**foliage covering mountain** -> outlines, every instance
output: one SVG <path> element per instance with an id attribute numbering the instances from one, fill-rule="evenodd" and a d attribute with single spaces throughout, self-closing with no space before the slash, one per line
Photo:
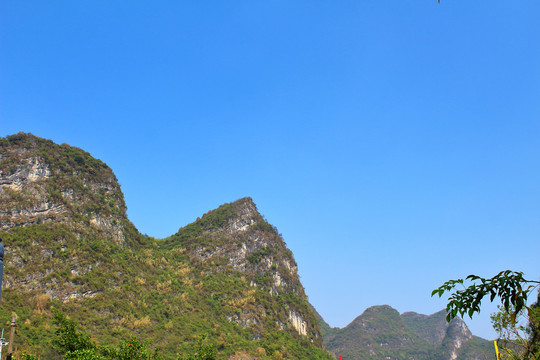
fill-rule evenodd
<path id="1" fill-rule="evenodd" d="M 330 359 L 324 348 L 317 317 L 308 302 L 297 273 L 297 264 L 277 230 L 263 218 L 250 198 L 244 198 L 209 212 L 166 239 L 157 239 L 140 234 L 127 217 L 123 193 L 110 167 L 82 150 L 65 144 L 61 145 L 28 134 L 20 133 L 0 140 L 0 235 L 6 248 L 3 291 L 0 318 L 9 321 L 12 310 L 18 314 L 16 349 L 38 354 L 47 359 L 59 359 L 59 354 L 49 346 L 53 337 L 51 304 L 80 324 L 98 343 L 114 345 L 135 335 L 140 339 L 149 339 L 166 359 L 190 351 L 197 339 L 206 334 L 221 359 Z"/>
<path id="2" fill-rule="evenodd" d="M 321 327 L 328 350 L 337 356 L 342 355 L 344 359 L 350 360 L 361 359 L 385 360 L 404 359 L 427 360 L 431 359 L 444 360 L 464 360 L 493 358 L 494 352 L 490 342 L 472 335 L 463 321 L 457 317 L 449 325 L 445 319 L 446 314 L 444 310 L 428 316 L 409 312 L 400 315 L 396 310 L 387 305 L 370 307 L 361 315 L 343 329 L 332 328 L 321 319 L 323 323 Z"/>

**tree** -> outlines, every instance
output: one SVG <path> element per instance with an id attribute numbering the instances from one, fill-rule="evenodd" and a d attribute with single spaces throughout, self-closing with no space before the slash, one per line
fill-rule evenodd
<path id="1" fill-rule="evenodd" d="M 205 340 L 206 336 L 203 335 L 198 339 L 197 344 L 193 346 L 192 354 L 187 355 L 186 357 L 178 356 L 178 360 L 214 360 L 216 357 L 216 352 L 214 348 L 210 345 L 204 345 L 203 342 Z"/>
<path id="2" fill-rule="evenodd" d="M 61 355 L 73 356 L 71 353 L 84 350 L 93 351 L 96 349 L 96 345 L 87 334 L 78 331 L 76 323 L 72 320 L 68 319 L 63 313 L 52 306 L 51 310 L 53 314 L 53 321 L 57 328 L 55 332 L 56 337 L 53 341 L 53 346 Z"/>
<path id="3" fill-rule="evenodd" d="M 479 313 L 482 301 L 487 295 L 492 303 L 498 297 L 501 303 L 500 312 L 492 316 L 493 323 L 500 336 L 504 340 L 503 345 L 505 350 L 509 350 L 509 354 L 516 355 L 523 359 L 538 359 L 540 355 L 540 336 L 539 323 L 540 311 L 538 303 L 527 307 L 528 296 L 540 285 L 539 281 L 525 279 L 522 272 L 516 272 L 505 270 L 491 278 L 483 278 L 476 275 L 470 275 L 463 279 L 451 280 L 446 282 L 438 288 L 432 291 L 431 297 L 437 294 L 440 298 L 446 292 L 453 292 L 449 298 L 446 308 L 447 312 L 446 321 L 450 321 L 459 314 L 462 318 L 466 314 L 471 318 L 475 313 Z M 525 316 L 528 322 L 527 328 L 517 324 L 520 315 Z M 459 284 L 464 289 L 454 290 Z M 464 285 L 465 281 L 471 282 L 469 286 Z M 522 351 L 517 351 L 517 345 L 521 347 Z"/>
<path id="4" fill-rule="evenodd" d="M 55 338 L 53 341 L 53 347 L 57 350 L 64 360 L 162 360 L 158 349 L 151 350 L 149 341 L 142 342 L 133 336 L 127 341 L 120 341 L 118 345 L 114 347 L 99 345 L 92 341 L 89 335 L 78 330 L 76 322 L 68 318 L 60 311 L 52 306 L 53 322 L 57 327 L 55 331 Z M 185 357 L 178 355 L 178 360 L 216 360 L 216 350 L 212 346 L 203 344 L 205 337 L 203 335 L 193 347 L 193 353 L 189 354 Z M 37 360 L 37 357 L 30 354 L 23 353 L 20 359 L 27 360 Z"/>
<path id="5" fill-rule="evenodd" d="M 540 356 L 538 345 L 538 327 L 540 323 L 540 309 L 537 301 L 531 308 L 531 318 L 526 315 L 527 312 L 523 309 L 518 313 L 514 323 L 512 322 L 511 315 L 514 311 L 512 306 L 509 311 L 505 310 L 502 306 L 498 306 L 499 311 L 491 315 L 491 320 L 494 328 L 498 334 L 498 341 L 502 359 L 517 359 L 530 358 L 529 354 L 537 354 L 536 357 Z"/>
<path id="6" fill-rule="evenodd" d="M 139 341 L 135 336 L 131 336 L 128 341 L 120 341 L 116 348 L 103 347 L 104 353 L 107 354 L 107 358 L 118 360 L 161 360 L 158 349 L 151 351 L 149 347 L 150 343 L 149 341 L 143 342 Z"/>

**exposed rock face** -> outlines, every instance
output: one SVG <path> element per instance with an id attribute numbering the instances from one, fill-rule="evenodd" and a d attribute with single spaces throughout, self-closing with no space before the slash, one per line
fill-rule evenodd
<path id="1" fill-rule="evenodd" d="M 211 211 L 164 240 L 141 235 L 126 217 L 126 208 L 120 186 L 110 168 L 81 149 L 58 144 L 27 134 L 18 134 L 0 140 L 0 235 L 6 248 L 2 302 L 5 309 L 19 309 L 21 327 L 17 330 L 21 343 L 31 344 L 42 358 L 58 358 L 45 339 L 37 335 L 53 327 L 49 310 L 52 303 L 79 322 L 89 327 L 91 335 L 99 341 L 109 341 L 120 334 L 126 340 L 132 333 L 144 338 L 159 339 L 166 356 L 189 350 L 194 338 L 209 333 L 209 340 L 219 349 L 226 349 L 239 358 L 306 358 L 327 359 L 318 322 L 304 292 L 298 276 L 296 262 L 277 230 L 260 215 L 252 199 L 244 198 Z"/>
<path id="2" fill-rule="evenodd" d="M 446 311 L 442 310 L 434 314 L 428 316 L 411 312 L 404 313 L 402 316 L 405 322 L 410 328 L 414 330 L 417 335 L 429 343 L 436 346 L 442 346 L 451 360 L 456 360 L 463 345 L 472 338 L 472 334 L 462 319 L 458 318 L 453 319 L 449 324 L 446 320 Z"/>
<path id="3" fill-rule="evenodd" d="M 165 240 L 170 247 L 185 246 L 191 255 L 201 261 L 212 261 L 223 264 L 215 270 L 224 272 L 229 267 L 246 275 L 255 295 L 266 299 L 262 302 L 282 302 L 281 295 L 294 298 L 297 305 L 283 303 L 276 320 L 276 326 L 280 329 L 290 328 L 299 335 L 309 339 L 312 343 L 322 344 L 322 339 L 315 315 L 308 303 L 297 273 L 297 264 L 275 228 L 266 222 L 260 214 L 251 198 L 244 198 L 230 204 L 226 204 L 215 210 L 209 212 L 192 224 L 180 229 L 178 233 Z M 240 314 L 232 314 L 227 318 L 245 328 L 252 328 L 259 334 L 262 330 L 261 325 L 265 323 L 268 309 L 247 301 Z M 197 234 L 187 241 L 186 234 Z M 242 299 L 250 299 L 249 295 Z"/>
<path id="4" fill-rule="evenodd" d="M 405 358 L 449 360 L 464 359 L 480 359 L 491 356 L 491 348 L 488 341 L 473 337 L 464 322 L 458 318 L 454 319 L 449 325 L 445 320 L 446 312 L 442 311 L 428 316 L 411 312 L 400 315 L 394 308 L 384 305 L 371 307 L 343 329 L 331 328 L 325 322 L 323 325 L 325 342 L 329 351 L 336 355 L 341 355 L 348 359 L 367 359 L 396 360 Z"/>
<path id="5" fill-rule="evenodd" d="M 202 234 L 211 236 L 214 238 L 230 238 L 239 241 L 232 246 L 230 242 L 223 242 L 217 246 L 213 243 L 208 246 L 197 246 L 194 251 L 201 259 L 205 259 L 222 256 L 228 258 L 228 264 L 237 270 L 246 271 L 250 268 L 249 256 L 261 250 L 260 262 L 258 265 L 263 272 L 276 264 L 274 260 L 278 261 L 286 270 L 290 274 L 294 276 L 297 270 L 296 264 L 290 265 L 295 260 L 290 257 L 285 257 L 276 259 L 263 253 L 271 246 L 278 246 L 290 254 L 277 234 L 275 229 L 264 220 L 262 216 L 258 213 L 256 206 L 251 198 L 244 198 L 237 201 L 232 205 L 235 209 L 230 209 L 234 215 L 223 224 L 222 227 L 212 224 L 209 228 L 204 230 Z M 212 215 L 212 211 L 202 216 L 201 222 L 203 227 L 206 219 Z M 268 230 L 273 233 L 271 237 L 266 232 Z M 281 279 L 279 272 L 274 274 Z M 280 286 L 285 284 L 280 283 Z"/>
<path id="6" fill-rule="evenodd" d="M 0 141 L 0 204 L 0 230 L 6 230 L 18 226 L 25 226 L 50 222 L 71 224 L 88 222 L 107 233 L 117 242 L 122 243 L 125 239 L 123 233 L 123 224 L 127 221 L 126 208 L 120 187 L 111 169 L 102 162 L 93 158 L 83 150 L 66 145 L 59 146 L 48 140 L 41 139 L 31 135 L 21 133 Z"/>
<path id="7" fill-rule="evenodd" d="M 455 318 L 448 327 L 446 337 L 443 341 L 444 341 L 444 346 L 449 350 L 450 354 L 450 359 L 453 360 L 457 359 L 459 355 L 461 349 L 466 342 L 472 338 L 472 334 L 464 322 L 460 318 Z"/>
<path id="8" fill-rule="evenodd" d="M 47 191 L 42 187 L 51 176 L 51 172 L 48 164 L 44 163 L 43 159 L 37 158 L 31 156 L 26 158 L 24 149 L 16 149 L 16 150 L 5 148 L 0 159 L 0 197 L 3 205 L 0 211 L 0 227 L 5 230 L 17 225 L 26 225 L 40 221 L 46 221 L 55 219 L 65 212 L 65 206 L 58 202 L 51 201 L 48 196 Z M 24 197 L 25 203 L 21 203 L 22 195 L 26 190 L 26 194 Z M 13 165 L 14 159 L 20 159 L 17 164 Z M 7 168 L 6 164 L 12 165 Z"/>
<path id="9" fill-rule="evenodd" d="M 420 314 L 413 312 L 406 312 L 401 315 L 406 325 L 413 329 L 417 335 L 432 345 L 441 345 L 447 334 L 449 326 L 448 322 L 446 320 L 446 311 L 442 310 L 431 315 Z M 456 321 L 461 321 L 461 319 L 456 318 Z"/>
<path id="10" fill-rule="evenodd" d="M 41 162 L 39 158 L 33 158 L 31 157 L 26 159 L 22 159 L 20 163 L 14 168 L 9 169 L 5 174 L 3 170 L 0 173 L 0 185 L 6 186 L 12 190 L 17 191 L 23 187 L 23 184 L 33 183 L 37 181 L 46 179 L 50 177 L 51 173 L 49 166 Z M 13 155 L 10 155 L 6 152 L 0 159 L 1 160 L 8 160 Z"/>
<path id="11" fill-rule="evenodd" d="M 307 336 L 307 323 L 303 320 L 302 316 L 298 314 L 294 311 L 289 311 L 289 320 L 291 321 L 292 325 L 297 331 L 300 335 Z"/>

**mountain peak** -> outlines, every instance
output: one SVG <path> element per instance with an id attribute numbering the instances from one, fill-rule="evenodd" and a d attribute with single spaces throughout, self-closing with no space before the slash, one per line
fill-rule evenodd
<path id="1" fill-rule="evenodd" d="M 194 260 L 206 263 L 216 263 L 216 272 L 224 272 L 231 268 L 244 274 L 253 290 L 262 291 L 268 303 L 276 301 L 281 302 L 288 298 L 295 298 L 295 305 L 283 303 L 282 317 L 278 322 L 279 329 L 285 329 L 288 325 L 299 335 L 307 338 L 315 344 L 322 344 L 322 339 L 315 314 L 307 299 L 298 275 L 296 261 L 275 227 L 268 223 L 258 211 L 252 198 L 246 197 L 230 203 L 223 204 L 216 209 L 208 212 L 194 222 L 183 227 L 175 234 L 164 240 L 163 247 L 169 249 L 185 249 L 187 254 Z M 266 316 L 261 306 L 245 307 L 241 312 L 230 316 L 230 320 L 245 328 L 250 327 L 258 332 Z"/>
<path id="2" fill-rule="evenodd" d="M 178 346 L 184 351 L 189 341 L 204 332 L 211 335 L 208 340 L 232 358 L 235 351 L 258 355 L 266 347 L 286 358 L 329 358 L 324 352 L 318 321 L 308 301 L 298 275 L 296 262 L 277 230 L 265 220 L 250 197 L 245 197 L 211 210 L 167 239 L 160 240 L 141 235 L 127 217 L 123 195 L 115 176 L 108 166 L 85 151 L 66 144 L 59 145 L 31 134 L 19 133 L 0 140 L 0 234 L 5 241 L 6 251 L 3 303 L 6 309 L 23 308 L 23 323 L 32 325 L 20 329 L 21 342 L 33 341 L 33 334 L 45 332 L 43 320 L 50 320 L 52 316 L 42 316 L 50 307 L 51 302 L 84 324 L 91 316 L 94 329 L 101 329 L 91 336 L 110 342 L 112 333 L 126 335 L 131 332 L 160 339 L 168 355 Z M 43 358 L 54 358 L 55 354 L 44 353 Z M 37 301 L 39 310 L 32 312 Z"/>
<path id="3" fill-rule="evenodd" d="M 251 197 L 245 197 L 228 204 L 224 204 L 214 211 L 223 212 L 227 212 L 229 215 L 228 223 L 224 226 L 226 230 L 232 233 L 246 231 L 251 225 L 264 220 Z"/>
<path id="4" fill-rule="evenodd" d="M 244 197 L 232 202 L 232 204 L 240 207 L 244 206 L 245 207 L 251 207 L 255 206 L 255 204 L 252 198 L 248 196 Z"/>
<path id="5" fill-rule="evenodd" d="M 469 359 L 478 359 L 487 354 L 491 354 L 489 345 L 487 341 L 472 336 L 464 321 L 458 318 L 453 319 L 449 325 L 446 321 L 446 311 L 442 310 L 431 315 L 425 315 L 412 312 L 406 312 L 400 315 L 398 311 L 387 305 L 380 305 L 370 307 L 343 329 L 323 327 L 325 334 L 325 342 L 329 351 L 351 359 L 388 359 L 411 358 L 422 360 L 437 358 L 443 360 L 454 360 L 458 358 Z"/>
<path id="6" fill-rule="evenodd" d="M 213 210 L 211 210 L 196 219 L 196 221 L 180 228 L 178 232 L 165 240 L 165 243 L 174 246 L 179 244 L 188 245 L 185 240 L 190 239 L 190 244 L 194 243 L 194 238 L 204 237 L 207 235 L 216 233 L 221 234 L 227 234 L 242 233 L 248 230 L 252 225 L 265 223 L 266 222 L 262 216 L 258 211 L 256 205 L 250 197 L 244 197 L 233 202 L 224 204 Z"/>
<path id="7" fill-rule="evenodd" d="M 40 138 L 30 133 L 20 133 L 0 139 L 0 201 L 2 205 L 0 212 L 0 229 L 5 230 L 15 227 L 54 222 L 59 222 L 80 228 L 94 227 L 99 231 L 103 230 L 112 236 L 113 240 L 120 243 L 124 242 L 124 228 L 131 225 L 127 219 L 124 197 L 119 184 L 112 170 L 100 160 L 93 157 L 86 151 L 66 144 L 59 145 L 49 140 Z"/>

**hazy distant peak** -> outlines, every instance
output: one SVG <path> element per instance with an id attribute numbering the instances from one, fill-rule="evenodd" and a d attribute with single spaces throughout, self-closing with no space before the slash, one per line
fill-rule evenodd
<path id="1" fill-rule="evenodd" d="M 489 342 L 473 336 L 463 320 L 459 318 L 453 319 L 450 323 L 446 323 L 446 311 L 442 310 L 430 315 L 426 315 L 413 312 L 406 312 L 400 315 L 397 310 L 388 305 L 377 305 L 368 308 L 343 329 L 328 327 L 325 322 L 321 321 L 325 344 L 330 352 L 336 355 L 342 355 L 346 358 L 355 359 L 382 359 L 412 358 L 420 360 L 426 360 L 435 358 L 443 360 L 466 359 L 479 359 L 491 355 L 492 349 Z"/>

